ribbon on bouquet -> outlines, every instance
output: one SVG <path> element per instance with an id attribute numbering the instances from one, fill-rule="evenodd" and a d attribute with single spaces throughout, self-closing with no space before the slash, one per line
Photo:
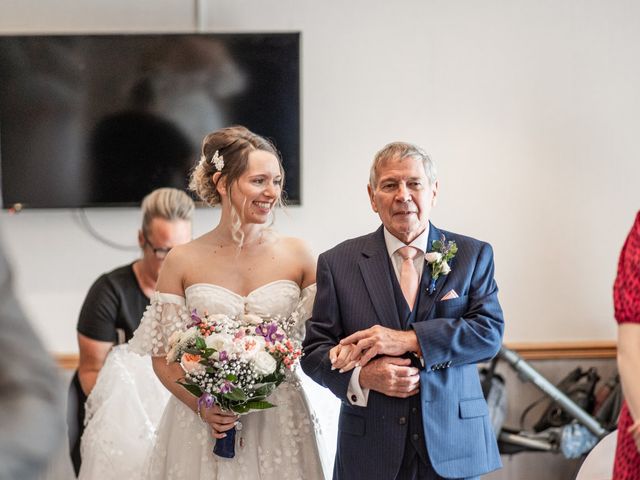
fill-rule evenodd
<path id="1" fill-rule="evenodd" d="M 236 426 L 226 432 L 226 437 L 222 438 L 216 440 L 213 450 L 213 453 L 224 458 L 234 458 L 235 454 L 235 450 Z M 211 394 L 204 392 L 198 399 L 198 411 L 200 411 L 203 407 L 210 408 L 217 404 L 215 399 Z"/>

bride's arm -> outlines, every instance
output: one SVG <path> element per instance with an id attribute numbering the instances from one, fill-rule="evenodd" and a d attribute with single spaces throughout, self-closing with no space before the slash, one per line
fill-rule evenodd
<path id="1" fill-rule="evenodd" d="M 157 376 L 166 388 L 175 396 L 195 412 L 198 412 L 198 399 L 176 382 L 184 377 L 184 372 L 178 363 L 167 364 L 165 357 L 153 357 L 152 360 L 153 369 Z M 211 426 L 214 438 L 223 438 L 226 436 L 225 432 L 234 427 L 239 417 L 231 412 L 223 412 L 217 405 L 210 408 L 201 407 L 200 412 L 200 418 Z"/>

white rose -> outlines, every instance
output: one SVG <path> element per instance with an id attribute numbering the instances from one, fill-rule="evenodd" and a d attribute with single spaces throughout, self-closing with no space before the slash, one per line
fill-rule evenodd
<path id="1" fill-rule="evenodd" d="M 252 314 L 243 314 L 241 318 L 243 324 L 250 325 L 259 325 L 263 323 L 263 320 L 258 315 Z"/>
<path id="2" fill-rule="evenodd" d="M 247 359 L 251 359 L 255 357 L 257 353 L 265 350 L 266 343 L 264 337 L 260 336 L 246 335 L 248 336 L 243 337 L 237 342 L 239 346 L 238 345 L 239 352 L 243 358 Z"/>
<path id="3" fill-rule="evenodd" d="M 256 353 L 256 354 L 252 361 L 256 372 L 261 375 L 267 375 L 272 374 L 275 370 L 277 366 L 277 362 L 270 354 L 263 350 Z"/>
<path id="4" fill-rule="evenodd" d="M 435 263 L 440 261 L 442 258 L 442 254 L 438 252 L 430 252 L 425 254 L 425 258 L 427 262 L 431 263 Z"/>
<path id="5" fill-rule="evenodd" d="M 446 260 L 441 264 L 441 273 L 444 275 L 446 275 L 450 273 L 451 269 Z"/>
<path id="6" fill-rule="evenodd" d="M 222 351 L 226 351 L 230 353 L 233 347 L 233 336 L 227 334 L 221 333 L 213 333 L 207 337 L 206 336 L 205 342 L 207 347 L 215 349 L 218 352 Z"/>

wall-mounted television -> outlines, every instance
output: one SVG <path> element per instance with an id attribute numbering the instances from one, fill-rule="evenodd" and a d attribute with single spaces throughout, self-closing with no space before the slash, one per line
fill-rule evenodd
<path id="1" fill-rule="evenodd" d="M 2 203 L 4 208 L 68 208 L 136 205 L 152 189 L 163 186 L 187 188 L 189 171 L 198 159 L 201 142 L 205 134 L 223 126 L 240 124 L 272 140 L 281 153 L 286 171 L 285 186 L 288 203 L 300 203 L 300 33 L 243 33 L 239 34 L 156 34 L 0 36 L 0 168 Z"/>

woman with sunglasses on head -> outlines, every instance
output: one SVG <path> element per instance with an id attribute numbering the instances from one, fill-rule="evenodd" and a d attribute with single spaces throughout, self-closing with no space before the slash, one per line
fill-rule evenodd
<path id="1" fill-rule="evenodd" d="M 75 472 L 78 476 L 81 464 L 80 442 L 85 423 L 85 402 L 95 386 L 97 377 L 114 345 L 124 343 L 131 338 L 154 291 L 160 268 L 169 250 L 173 247 L 190 241 L 194 203 L 185 192 L 172 188 L 162 188 L 154 191 L 144 198 L 141 207 L 143 218 L 141 228 L 138 233 L 138 241 L 142 255 L 138 260 L 100 276 L 90 288 L 82 306 L 77 326 L 79 353 L 79 365 L 70 385 L 68 408 L 68 415 L 70 451 Z"/>

